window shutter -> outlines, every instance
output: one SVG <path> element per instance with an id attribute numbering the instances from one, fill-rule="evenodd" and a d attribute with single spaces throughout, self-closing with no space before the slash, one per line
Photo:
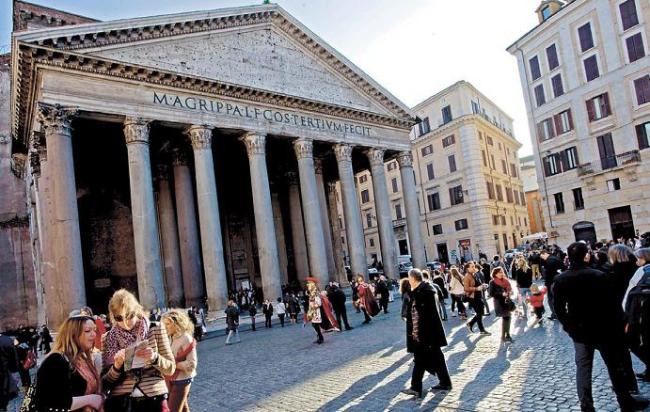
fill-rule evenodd
<path id="1" fill-rule="evenodd" d="M 562 172 L 569 170 L 568 159 L 565 151 L 561 151 L 559 154 L 559 159 L 561 173 Z"/>
<path id="2" fill-rule="evenodd" d="M 573 130 L 574 126 L 573 127 L 572 113 L 571 109 L 568 109 L 567 112 L 569 126 L 569 130 Z"/>
<path id="3" fill-rule="evenodd" d="M 554 126 L 555 124 L 555 130 L 556 130 L 558 135 L 562 133 L 563 132 L 561 120 L 561 114 L 556 114 L 558 115 L 553 116 Z"/>
<path id="4" fill-rule="evenodd" d="M 543 160 L 544 173 L 546 177 L 550 176 L 551 175 L 550 170 L 550 166 L 548 157 L 545 157 Z"/>
<path id="5" fill-rule="evenodd" d="M 587 110 L 588 114 L 589 121 L 593 121 L 595 117 L 594 110 L 594 100 L 592 99 L 586 101 Z"/>
<path id="6" fill-rule="evenodd" d="M 606 117 L 610 115 L 611 113 L 610 107 L 608 94 L 606 93 L 602 96 L 604 96 L 603 101 L 603 113 L 605 114 L 604 117 Z"/>

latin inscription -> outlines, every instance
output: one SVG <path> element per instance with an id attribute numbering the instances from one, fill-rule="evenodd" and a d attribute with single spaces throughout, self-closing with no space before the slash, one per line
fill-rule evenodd
<path id="1" fill-rule="evenodd" d="M 153 104 L 196 111 L 257 120 L 264 120 L 272 123 L 289 125 L 311 129 L 364 136 L 371 136 L 371 128 L 351 123 L 342 122 L 306 115 L 297 114 L 280 110 L 263 108 L 247 105 L 236 104 L 215 100 L 189 96 L 189 97 L 153 92 Z"/>

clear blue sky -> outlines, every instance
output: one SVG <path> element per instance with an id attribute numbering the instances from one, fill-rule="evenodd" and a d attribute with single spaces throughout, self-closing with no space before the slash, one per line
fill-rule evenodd
<path id="1" fill-rule="evenodd" d="M 535 10 L 541 0 L 340 0 L 274 0 L 280 5 L 404 102 L 411 107 L 460 79 L 469 81 L 515 119 L 515 135 L 523 145 L 520 156 L 532 153 L 525 108 L 515 59 L 504 49 L 537 24 Z M 110 20 L 262 3 L 262 1 L 223 0 L 34 0 L 35 3 L 102 20 Z M 0 0 L 0 46 L 10 44 L 11 20 L 11 0 Z"/>

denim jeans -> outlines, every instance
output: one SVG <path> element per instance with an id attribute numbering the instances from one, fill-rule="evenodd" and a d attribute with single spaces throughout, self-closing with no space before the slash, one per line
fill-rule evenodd
<path id="1" fill-rule="evenodd" d="M 519 292 L 519 302 L 522 306 L 522 311 L 523 314 L 527 319 L 528 315 L 528 306 L 526 302 L 526 297 L 530 295 L 530 288 L 518 288 Z"/>

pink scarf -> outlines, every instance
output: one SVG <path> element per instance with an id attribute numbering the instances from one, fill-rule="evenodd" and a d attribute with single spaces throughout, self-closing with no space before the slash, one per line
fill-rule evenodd
<path id="1" fill-rule="evenodd" d="M 101 385 L 101 381 L 92 361 L 88 359 L 80 359 L 75 362 L 75 368 L 79 374 L 86 382 L 86 387 L 84 395 L 97 394 L 102 394 Z M 83 412 L 103 412 L 103 407 L 97 410 L 89 406 L 87 406 L 82 409 Z"/>
<path id="2" fill-rule="evenodd" d="M 149 327 L 149 323 L 147 319 L 141 318 L 132 330 L 128 331 L 116 325 L 107 333 L 104 343 L 102 358 L 104 366 L 112 365 L 114 362 L 114 357 L 117 352 L 147 338 Z"/>

